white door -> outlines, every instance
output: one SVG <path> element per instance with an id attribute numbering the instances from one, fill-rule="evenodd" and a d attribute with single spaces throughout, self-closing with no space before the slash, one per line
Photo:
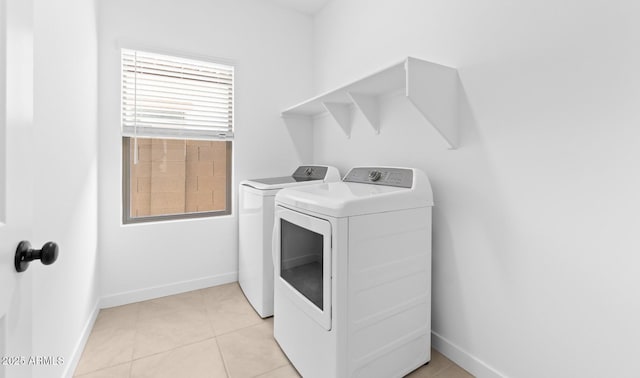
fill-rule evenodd
<path id="1" fill-rule="evenodd" d="M 32 0 L 0 0 L 0 360 L 0 377 L 26 377 L 30 375 L 30 368 L 24 359 L 29 357 L 31 349 L 31 287 L 33 279 L 33 270 L 18 274 L 14 267 L 14 257 L 17 245 L 22 240 L 28 240 L 31 235 L 33 216 L 33 166 L 31 160 L 30 142 L 33 125 L 33 8 Z"/>

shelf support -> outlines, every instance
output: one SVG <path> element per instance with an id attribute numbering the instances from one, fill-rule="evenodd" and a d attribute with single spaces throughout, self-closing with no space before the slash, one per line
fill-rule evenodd
<path id="1" fill-rule="evenodd" d="M 410 57 L 406 62 L 406 96 L 415 107 L 443 138 L 449 149 L 455 149 L 458 142 L 458 122 L 457 118 L 458 108 L 458 88 L 459 80 L 457 70 L 448 67 L 415 59 Z"/>
<path id="2" fill-rule="evenodd" d="M 357 108 L 369 123 L 374 130 L 376 134 L 380 134 L 379 106 L 378 102 L 378 98 L 374 96 L 351 92 L 347 92 L 349 96 Z"/>
<path id="3" fill-rule="evenodd" d="M 348 104 L 329 102 L 322 102 L 322 104 L 327 111 L 332 117 L 341 127 L 347 138 L 350 138 L 351 128 L 351 112 L 350 108 Z"/>

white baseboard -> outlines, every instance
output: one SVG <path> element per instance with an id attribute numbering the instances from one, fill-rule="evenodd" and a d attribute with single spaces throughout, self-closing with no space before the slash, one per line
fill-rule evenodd
<path id="1" fill-rule="evenodd" d="M 92 330 L 98 314 L 100 309 L 99 305 L 100 301 L 96 301 L 93 309 L 83 328 L 81 335 L 74 348 L 69 361 L 65 361 L 66 367 L 63 374 L 63 377 L 68 378 L 72 378 L 75 371 L 79 362 L 87 342 Z"/>
<path id="2" fill-rule="evenodd" d="M 232 272 L 223 274 L 185 281 L 125 292 L 102 297 L 100 303 L 100 308 L 108 308 L 157 298 L 205 288 L 238 281 L 238 276 L 237 272 Z"/>
<path id="3" fill-rule="evenodd" d="M 432 330 L 432 347 L 464 369 L 476 377 L 483 378 L 506 378 L 508 377 L 495 369 L 442 336 Z"/>

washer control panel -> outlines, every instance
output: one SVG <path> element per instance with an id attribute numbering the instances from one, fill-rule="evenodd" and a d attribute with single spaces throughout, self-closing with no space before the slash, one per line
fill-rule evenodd
<path id="1" fill-rule="evenodd" d="M 325 177 L 327 172 L 327 166 L 299 166 L 296 170 L 291 176 L 298 181 L 322 180 L 326 178 Z"/>
<path id="2" fill-rule="evenodd" d="M 401 168 L 377 167 L 357 167 L 350 170 L 346 177 L 342 180 L 345 182 L 351 182 L 400 187 L 407 188 L 411 188 L 413 185 L 413 172 L 411 169 Z"/>

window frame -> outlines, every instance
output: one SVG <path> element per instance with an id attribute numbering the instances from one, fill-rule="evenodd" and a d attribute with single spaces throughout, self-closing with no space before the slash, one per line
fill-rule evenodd
<path id="1" fill-rule="evenodd" d="M 226 59 L 215 59 L 200 56 L 196 57 L 172 52 L 162 52 L 145 49 L 122 47 L 120 51 L 120 104 L 121 108 L 120 113 L 122 148 L 122 225 L 168 221 L 218 217 L 232 215 L 233 194 L 233 148 L 235 136 L 235 121 L 236 117 L 235 98 L 235 63 Z M 184 140 L 194 139 L 201 140 L 225 142 L 227 146 L 226 151 L 226 188 L 225 209 L 216 211 L 186 212 L 174 214 L 131 217 L 131 143 L 136 137 L 124 134 L 122 123 L 123 94 L 122 89 L 123 82 L 122 71 L 122 50 L 145 52 L 153 54 L 163 55 L 170 58 L 195 60 L 203 62 L 207 62 L 217 65 L 224 65 L 232 67 L 234 72 L 231 84 L 232 94 L 231 102 L 233 111 L 232 115 L 233 119 L 232 123 L 231 134 L 220 138 L 198 138 L 182 137 L 174 135 L 140 136 L 140 138 Z"/>

